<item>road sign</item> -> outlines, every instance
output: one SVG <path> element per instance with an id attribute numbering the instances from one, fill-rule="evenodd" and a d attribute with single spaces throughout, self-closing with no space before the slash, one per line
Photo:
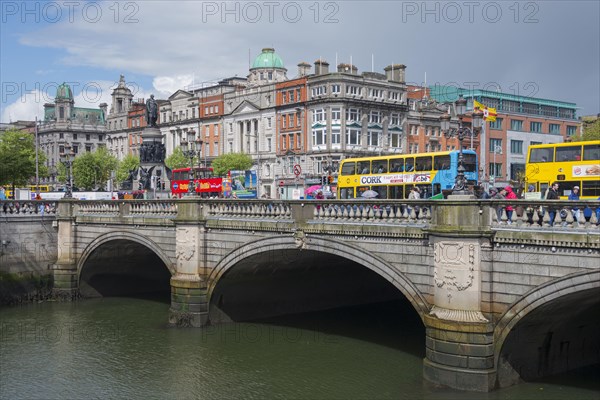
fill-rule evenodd
<path id="1" fill-rule="evenodd" d="M 293 167 L 294 174 L 297 176 L 299 176 L 301 173 L 302 172 L 301 167 L 299 164 L 295 164 Z"/>

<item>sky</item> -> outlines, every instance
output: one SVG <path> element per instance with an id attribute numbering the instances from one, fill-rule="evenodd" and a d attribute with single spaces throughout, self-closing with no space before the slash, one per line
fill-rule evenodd
<path id="1" fill-rule="evenodd" d="M 73 88 L 76 106 L 97 108 L 102 101 L 110 104 L 110 94 L 122 73 L 136 98 L 166 98 L 177 90 L 192 85 L 210 84 L 227 77 L 248 75 L 248 66 L 264 47 L 273 47 L 283 60 L 289 79 L 297 75 L 297 64 L 303 60 L 312 64 L 319 58 L 327 60 L 332 70 L 336 63 L 351 62 L 361 71 L 383 72 L 383 68 L 393 63 L 406 64 L 406 83 L 433 85 L 437 84 L 489 90 L 575 103 L 579 108 L 578 115 L 600 114 L 600 1 L 330 1 L 152 1 L 21 1 L 1 0 L 0 5 L 0 122 L 35 119 L 43 116 L 43 104 L 54 100 L 57 86 L 66 81 Z"/>

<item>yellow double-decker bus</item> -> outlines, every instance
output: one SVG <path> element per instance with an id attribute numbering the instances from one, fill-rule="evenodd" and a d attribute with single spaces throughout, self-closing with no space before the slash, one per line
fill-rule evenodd
<path id="1" fill-rule="evenodd" d="M 337 199 L 362 198 L 367 190 L 371 196 L 375 191 L 377 199 L 406 199 L 414 186 L 420 190 L 420 198 L 441 198 L 443 190 L 452 189 L 454 185 L 458 167 L 459 150 L 442 152 L 350 158 L 341 161 L 337 185 Z M 463 150 L 463 164 L 465 168 L 465 176 L 468 185 L 476 185 L 478 181 L 477 155 L 473 150 Z"/>
<path id="2" fill-rule="evenodd" d="M 549 186 L 554 182 L 559 183 L 559 196 L 564 199 L 568 197 L 574 186 L 578 186 L 580 190 L 580 199 L 597 199 L 600 195 L 600 140 L 592 141 L 535 145 L 529 146 L 526 167 L 525 185 L 534 185 L 535 191 L 540 192 L 544 197 Z"/>

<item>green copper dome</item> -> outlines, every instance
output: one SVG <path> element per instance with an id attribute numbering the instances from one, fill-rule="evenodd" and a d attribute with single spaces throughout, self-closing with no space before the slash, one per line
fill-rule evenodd
<path id="1" fill-rule="evenodd" d="M 275 52 L 274 48 L 263 48 L 261 54 L 256 57 L 252 65 L 252 69 L 257 68 L 285 68 L 282 60 Z"/>
<path id="2" fill-rule="evenodd" d="M 57 100 L 62 99 L 73 100 L 73 96 L 72 91 L 69 85 L 65 83 L 62 84 L 57 87 L 56 98 Z"/>

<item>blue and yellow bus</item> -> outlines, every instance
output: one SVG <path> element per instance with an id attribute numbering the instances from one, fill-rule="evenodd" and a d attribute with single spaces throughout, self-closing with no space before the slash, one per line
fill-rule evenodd
<path id="1" fill-rule="evenodd" d="M 442 152 L 380 156 L 344 159 L 341 163 L 338 177 L 337 194 L 338 199 L 360 198 L 365 191 L 372 190 L 378 193 L 377 199 L 406 199 L 414 186 L 420 188 L 420 198 L 429 198 L 435 196 L 441 196 L 442 190 L 453 189 L 457 171 L 459 150 Z M 468 185 L 477 185 L 478 179 L 478 165 L 476 152 L 469 150 L 463 150 L 463 164 L 465 168 L 465 176 Z"/>

